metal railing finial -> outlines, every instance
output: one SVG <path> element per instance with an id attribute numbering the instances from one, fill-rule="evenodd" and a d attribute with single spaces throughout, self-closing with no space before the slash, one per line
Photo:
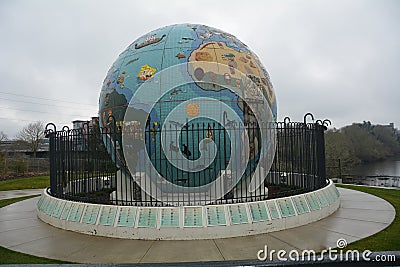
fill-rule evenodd
<path id="1" fill-rule="evenodd" d="M 309 115 L 314 122 L 314 117 L 312 113 L 309 112 L 305 114 L 303 118 L 304 124 L 307 124 L 307 118 Z"/>
<path id="2" fill-rule="evenodd" d="M 53 123 L 49 123 L 45 126 L 45 130 L 44 133 L 46 138 L 48 138 L 48 136 L 50 133 L 54 133 L 58 130 L 56 130 L 56 125 Z M 50 128 L 51 127 L 53 128 Z"/>

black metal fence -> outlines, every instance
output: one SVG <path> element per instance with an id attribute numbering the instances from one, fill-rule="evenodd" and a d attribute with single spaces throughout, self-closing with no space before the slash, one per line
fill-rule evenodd
<path id="1" fill-rule="evenodd" d="M 272 166 L 262 186 L 250 193 L 247 189 L 250 182 L 248 178 L 254 173 L 259 162 L 259 154 L 261 143 L 256 141 L 260 134 L 260 125 L 254 124 L 235 125 L 228 130 L 217 123 L 212 124 L 190 123 L 184 126 L 187 131 L 181 131 L 169 125 L 169 131 L 176 131 L 176 136 L 181 135 L 177 142 L 171 144 L 169 153 L 180 151 L 190 160 L 198 159 L 201 148 L 198 142 L 204 138 L 212 138 L 218 146 L 214 161 L 208 167 L 204 166 L 198 171 L 184 171 L 170 164 L 165 154 L 160 151 L 160 146 L 155 144 L 161 140 L 161 130 L 147 125 L 142 133 L 132 126 L 116 126 L 115 122 L 106 127 L 84 125 L 84 128 L 71 130 L 65 127 L 59 132 L 52 123 L 46 126 L 46 136 L 49 140 L 50 148 L 50 194 L 59 198 L 92 203 L 147 206 L 221 204 L 254 201 L 294 195 L 318 189 L 326 185 L 324 135 L 326 128 L 320 120 L 315 123 L 292 122 L 286 117 L 284 122 L 273 123 L 273 127 L 276 132 L 276 150 Z M 168 180 L 148 190 L 144 190 L 147 176 L 151 172 L 147 168 L 150 162 L 145 161 L 139 152 L 133 159 L 137 161 L 136 169 L 127 168 L 122 146 L 122 131 L 129 131 L 135 141 L 132 145 L 140 146 L 140 140 L 145 145 L 140 149 L 146 153 L 155 169 Z M 240 177 L 231 177 L 239 175 L 233 170 L 227 170 L 230 156 L 229 142 L 235 142 L 227 136 L 227 131 L 239 131 L 246 129 L 249 135 L 250 147 L 246 169 Z M 214 201 L 207 193 L 207 186 L 221 174 L 229 176 L 218 190 L 224 190 L 224 186 L 231 181 L 235 181 L 236 186 Z M 178 191 L 165 183 L 175 185 L 184 190 Z M 191 197 L 190 192 L 195 192 L 195 198 Z"/>

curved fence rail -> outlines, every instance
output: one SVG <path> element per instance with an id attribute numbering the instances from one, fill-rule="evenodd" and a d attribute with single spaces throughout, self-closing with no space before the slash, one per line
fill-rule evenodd
<path id="1" fill-rule="evenodd" d="M 220 204 L 254 201 L 294 195 L 322 188 L 326 185 L 324 140 L 325 122 L 319 121 L 315 123 L 299 122 L 292 122 L 286 117 L 284 122 L 278 122 L 266 127 L 275 127 L 277 139 L 275 156 L 271 169 L 262 186 L 254 192 L 248 193 L 249 176 L 253 173 L 258 162 L 259 145 L 254 141 L 245 172 L 241 177 L 231 177 L 237 175 L 235 170 L 226 170 L 229 160 L 229 150 L 226 144 L 230 142 L 225 130 L 220 124 L 187 124 L 184 131 L 177 130 L 175 125 L 167 125 L 171 131 L 176 131 L 176 135 L 181 135 L 180 142 L 170 145 L 169 150 L 180 150 L 190 159 L 198 158 L 198 141 L 212 132 L 217 144 L 221 144 L 213 164 L 203 170 L 196 172 L 188 172 L 180 171 L 169 164 L 167 160 L 153 143 L 159 142 L 161 137 L 157 129 L 147 126 L 142 133 L 132 125 L 121 127 L 112 123 L 104 127 L 85 124 L 82 128 L 70 130 L 67 126 L 58 132 L 53 123 L 46 126 L 46 136 L 49 140 L 50 148 L 50 194 L 58 198 L 91 203 L 148 206 L 159 206 L 172 205 L 176 206 L 189 205 Z M 191 199 L 183 192 L 175 192 L 167 186 L 156 187 L 155 192 L 146 192 L 142 189 L 146 174 L 146 163 L 139 152 L 136 159 L 139 167 L 133 174 L 127 170 L 121 146 L 121 134 L 123 130 L 131 133 L 134 138 L 145 141 L 146 147 L 142 149 L 149 155 L 151 162 L 160 173 L 172 183 L 198 191 L 197 198 Z M 218 200 L 212 202 L 207 193 L 197 189 L 199 185 L 206 185 L 221 173 L 228 176 L 223 183 L 229 183 L 230 179 L 238 182 L 235 187 Z M 248 130 L 250 140 L 256 140 L 259 134 L 259 127 L 264 127 L 257 124 L 247 124 L 243 125 L 234 125 L 229 131 Z M 193 143 L 184 145 L 185 141 Z M 226 184 L 221 184 L 222 190 Z"/>

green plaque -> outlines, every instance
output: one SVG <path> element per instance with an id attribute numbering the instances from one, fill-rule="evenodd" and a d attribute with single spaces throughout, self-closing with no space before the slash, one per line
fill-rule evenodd
<path id="1" fill-rule="evenodd" d="M 248 223 L 248 220 L 247 213 L 245 205 L 241 204 L 237 204 L 239 205 L 229 205 L 228 208 L 230 216 L 230 220 L 231 224 L 241 224 Z"/>
<path id="2" fill-rule="evenodd" d="M 328 194 L 332 197 L 331 198 L 333 204 L 337 198 L 336 194 L 332 191 L 332 188 L 328 188 L 328 191 L 327 189 L 326 194 Z"/>
<path id="3" fill-rule="evenodd" d="M 103 208 L 102 212 L 100 216 L 99 225 L 113 225 L 115 220 L 117 207 L 103 206 Z"/>
<path id="4" fill-rule="evenodd" d="M 57 201 L 57 203 L 52 213 L 52 217 L 56 218 L 60 218 L 62 212 L 66 202 L 64 201 Z"/>
<path id="5" fill-rule="evenodd" d="M 329 189 L 328 187 L 328 190 L 331 195 L 333 199 L 333 202 L 337 200 L 335 199 L 338 199 L 338 197 L 335 191 L 334 187 L 330 187 Z"/>
<path id="6" fill-rule="evenodd" d="M 118 219 L 117 226 L 134 227 L 136 214 L 137 208 L 135 207 L 121 207 Z"/>
<path id="7" fill-rule="evenodd" d="M 319 202 L 317 198 L 314 193 L 310 193 L 312 194 L 308 194 L 307 193 L 306 198 L 309 204 L 312 211 L 319 210 L 320 208 Z"/>
<path id="8" fill-rule="evenodd" d="M 291 201 L 289 200 L 291 199 L 280 199 L 278 200 L 277 201 L 278 205 L 281 211 L 283 217 L 294 216 L 295 214 L 295 212 Z"/>
<path id="9" fill-rule="evenodd" d="M 62 212 L 61 217 L 62 220 L 66 220 L 71 209 L 72 205 L 72 203 L 70 202 L 66 202 L 66 203 Z"/>
<path id="10" fill-rule="evenodd" d="M 268 221 L 269 219 L 264 202 L 258 202 L 254 203 L 250 203 L 249 206 L 252 219 L 253 222 Z"/>
<path id="11" fill-rule="evenodd" d="M 334 188 L 333 187 L 329 187 L 327 190 L 331 196 L 333 200 L 333 202 L 336 201 L 337 197 L 336 192 L 334 192 Z"/>
<path id="12" fill-rule="evenodd" d="M 285 199 L 287 207 L 288 207 L 289 212 L 290 216 L 292 216 L 296 215 L 295 208 L 294 210 L 293 204 L 290 198 L 286 198 L 288 199 Z"/>
<path id="13" fill-rule="evenodd" d="M 305 200 L 303 196 L 294 196 L 296 197 L 292 197 L 292 199 L 295 204 L 296 208 L 298 212 L 298 214 L 308 213 L 309 211 L 309 209 Z"/>
<path id="14" fill-rule="evenodd" d="M 279 213 L 277 209 L 274 201 L 269 201 L 268 200 L 267 205 L 268 208 L 272 219 L 278 219 L 280 218 Z"/>
<path id="15" fill-rule="evenodd" d="M 39 209 L 40 211 L 44 212 L 44 211 L 46 208 L 50 199 L 46 197 L 43 199 L 43 200 Z"/>
<path id="16" fill-rule="evenodd" d="M 41 196 L 37 204 L 37 208 L 40 210 L 41 210 L 41 206 L 44 199 L 45 198 L 44 195 L 41 195 Z"/>
<path id="17" fill-rule="evenodd" d="M 161 227 L 179 227 L 179 208 L 162 208 L 161 211 Z"/>
<path id="18" fill-rule="evenodd" d="M 203 226 L 203 220 L 202 207 L 185 207 L 184 210 L 184 226 L 187 227 L 199 227 Z"/>
<path id="19" fill-rule="evenodd" d="M 305 213 L 305 211 L 303 207 L 301 206 L 300 201 L 297 197 L 292 197 L 292 199 L 294 203 L 298 213 L 299 214 Z"/>
<path id="20" fill-rule="evenodd" d="M 99 213 L 100 207 L 101 206 L 95 205 L 87 205 L 85 212 L 83 215 L 82 222 L 84 223 L 91 224 L 95 224 Z"/>
<path id="21" fill-rule="evenodd" d="M 44 211 L 46 214 L 50 216 L 53 210 L 55 205 L 55 201 L 57 200 L 54 199 L 50 199 L 50 200 L 45 210 Z"/>
<path id="22" fill-rule="evenodd" d="M 139 215 L 138 227 L 152 228 L 156 228 L 157 226 L 157 213 L 158 209 L 156 208 L 140 208 Z"/>
<path id="23" fill-rule="evenodd" d="M 320 190 L 319 192 L 315 192 L 315 193 L 317 196 L 320 203 L 321 207 L 325 207 L 329 205 L 327 199 L 326 201 L 326 197 L 325 197 Z"/>
<path id="24" fill-rule="evenodd" d="M 83 204 L 75 203 L 73 203 L 71 209 L 71 211 L 68 218 L 68 221 L 77 222 L 79 222 L 83 212 L 84 206 Z"/>
<path id="25" fill-rule="evenodd" d="M 225 214 L 224 206 L 211 206 L 207 207 L 207 221 L 209 226 L 226 225 L 226 221 Z"/>
<path id="26" fill-rule="evenodd" d="M 340 196 L 340 194 L 337 188 L 335 187 L 337 186 L 333 186 L 333 190 L 337 196 L 338 199 Z"/>
<path id="27" fill-rule="evenodd" d="M 39 210 L 42 211 L 43 211 L 44 206 L 45 204 L 48 200 L 48 199 L 45 195 L 44 197 L 43 195 L 42 200 L 39 206 Z"/>
<path id="28" fill-rule="evenodd" d="M 289 211 L 286 205 L 286 202 L 282 200 L 278 200 L 277 202 L 279 207 L 280 207 L 281 212 L 282 216 L 282 217 L 286 217 L 289 216 Z"/>
<path id="29" fill-rule="evenodd" d="M 327 200 L 329 205 L 333 203 L 334 201 L 334 200 L 331 195 L 330 192 L 326 189 L 320 192 L 325 196 L 325 197 Z"/>

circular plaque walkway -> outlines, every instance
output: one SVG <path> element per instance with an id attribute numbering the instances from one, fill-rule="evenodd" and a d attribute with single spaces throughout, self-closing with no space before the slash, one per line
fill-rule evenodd
<path id="1" fill-rule="evenodd" d="M 0 245 L 9 249 L 33 255 L 79 263 L 141 263 L 174 262 L 219 261 L 230 260 L 257 260 L 257 252 L 267 245 L 269 250 L 278 250 L 282 249 L 288 252 L 293 249 L 301 251 L 306 249 L 320 251 L 330 247 L 334 248 L 338 239 L 344 239 L 350 243 L 374 234 L 386 228 L 393 220 L 395 216 L 395 210 L 389 203 L 382 199 L 372 195 L 353 190 L 338 188 L 340 193 L 340 208 L 330 216 L 321 220 L 303 226 L 270 233 L 242 237 L 200 240 L 170 241 L 159 241 L 131 240 L 92 236 L 59 229 L 42 222 L 37 216 L 37 203 L 40 197 L 30 199 L 13 204 L 0 209 Z"/>

